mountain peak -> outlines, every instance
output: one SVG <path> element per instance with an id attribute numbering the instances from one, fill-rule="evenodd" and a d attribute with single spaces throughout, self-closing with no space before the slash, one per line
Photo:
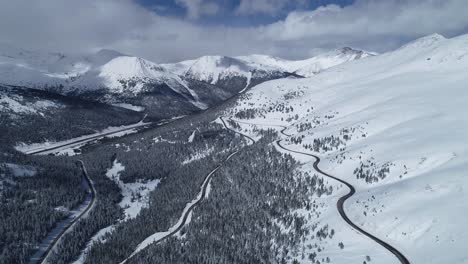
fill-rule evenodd
<path id="1" fill-rule="evenodd" d="M 437 33 L 435 33 L 417 39 L 408 43 L 400 48 L 416 47 L 416 48 L 420 47 L 420 48 L 424 47 L 428 47 L 433 45 L 444 41 L 447 40 L 445 37 Z"/>
<path id="2" fill-rule="evenodd" d="M 194 79 L 207 82 L 214 84 L 225 76 L 247 76 L 250 70 L 249 66 L 248 66 L 242 61 L 234 58 L 223 56 L 203 56 L 196 60 L 190 67 L 185 74 L 185 76 Z"/>
<path id="3" fill-rule="evenodd" d="M 337 50 L 343 53 L 356 52 L 357 50 L 352 49 L 354 48 L 348 47 L 344 47 L 337 49 Z"/>
<path id="4" fill-rule="evenodd" d="M 143 78 L 149 77 L 148 78 L 160 77 L 161 74 L 165 74 L 166 72 L 164 68 L 152 62 L 146 60 L 139 57 L 125 56 L 120 56 L 113 59 L 101 67 L 101 74 L 108 75 L 114 75 L 119 78 L 132 78 L 136 77 Z"/>
<path id="5" fill-rule="evenodd" d="M 203 56 L 198 59 L 194 62 L 193 66 L 211 66 L 224 68 L 228 68 L 232 66 L 245 67 L 245 64 L 237 59 L 225 56 L 221 56 L 217 55 L 211 56 Z"/>

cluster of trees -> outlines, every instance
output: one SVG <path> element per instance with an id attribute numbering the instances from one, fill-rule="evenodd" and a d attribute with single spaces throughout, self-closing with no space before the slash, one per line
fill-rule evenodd
<path id="1" fill-rule="evenodd" d="M 309 130 L 313 128 L 313 126 L 311 122 L 304 122 L 306 123 L 301 123 L 296 125 L 297 132 L 301 132 Z"/>
<path id="2" fill-rule="evenodd" d="M 288 141 L 295 144 L 302 144 L 302 141 L 304 137 L 305 139 L 305 135 L 300 135 L 302 136 L 292 136 L 288 138 Z"/>
<path id="3" fill-rule="evenodd" d="M 81 157 L 96 188 L 97 198 L 96 204 L 87 216 L 78 222 L 71 232 L 67 233 L 50 259 L 50 263 L 68 263 L 75 260 L 93 236 L 103 228 L 114 225 L 114 232 L 105 236 L 105 242 L 95 243 L 87 253 L 86 263 L 117 263 L 128 257 L 140 242 L 153 233 L 165 231 L 178 220 L 186 204 L 194 198 L 207 174 L 231 153 L 245 145 L 242 138 L 218 124 L 211 122 L 215 112 L 208 110 L 204 114 L 166 126 L 148 130 L 123 138 L 103 140 L 100 145 L 90 145 L 84 148 Z M 256 263 L 287 262 L 306 257 L 303 241 L 305 236 L 311 235 L 320 239 L 333 237 L 327 226 L 310 228 L 306 224 L 317 209 L 314 197 L 331 194 L 333 189 L 325 184 L 323 178 L 307 174 L 301 174 L 296 169 L 298 165 L 291 156 L 279 153 L 271 144 L 278 136 L 273 130 L 261 130 L 262 140 L 240 152 L 220 169 L 213 179 L 209 198 L 195 209 L 191 223 L 181 231 L 181 236 L 171 238 L 160 244 L 151 246 L 131 259 L 129 263 Z M 54 209 L 61 206 L 73 208 L 80 204 L 86 195 L 86 188 L 76 188 L 82 181 L 82 171 L 75 163 L 76 158 L 40 156 L 29 157 L 15 153 L 11 160 L 37 167 L 37 176 L 17 179 L 11 184 L 6 183 L 0 194 L 0 204 L 2 212 L 11 212 L 0 216 L 0 259 L 10 262 L 26 262 L 39 242 L 67 213 Z M 122 198 L 119 187 L 105 175 L 115 158 L 126 167 L 119 178 L 126 183 L 157 179 L 161 181 L 156 190 L 150 195 L 148 207 L 144 208 L 136 218 L 124 220 L 123 211 L 118 204 Z M 0 166 L 0 176 L 13 179 L 5 166 Z M 211 148 L 209 154 L 187 163 L 182 163 Z M 293 212 L 303 208 L 309 211 L 308 219 Z M 289 112 L 293 111 L 292 107 L 279 106 L 278 111 Z M 321 251 L 317 245 L 308 245 L 309 250 Z M 195 137 L 189 141 L 189 137 L 195 130 Z M 231 127 L 239 128 L 238 124 L 230 123 Z M 120 149 L 116 144 L 127 147 Z"/>
<path id="4" fill-rule="evenodd" d="M 0 259 L 6 263 L 25 263 L 37 249 L 38 245 L 61 220 L 68 216 L 68 211 L 75 208 L 82 203 L 88 190 L 83 184 L 82 169 L 76 165 L 76 157 L 30 156 L 24 155 L 12 149 L 15 142 L 39 141 L 43 139 L 42 134 L 46 134 L 49 139 L 63 139 L 80 135 L 86 131 L 103 128 L 109 125 L 121 125 L 127 121 L 136 122 L 140 119 L 140 115 L 130 115 L 131 119 L 126 119 L 126 110 L 112 112 L 115 108 L 92 104 L 85 106 L 78 100 L 69 108 L 61 109 L 62 112 L 52 113 L 45 112 L 47 118 L 58 118 L 55 123 L 44 122 L 49 128 L 34 127 L 40 118 L 31 122 L 25 121 L 35 117 L 18 117 L 12 127 L 6 113 L 2 113 L 1 123 L 0 166 L 0 210 L 3 212 L 0 217 Z M 137 134 L 127 139 L 103 140 L 104 147 L 90 146 L 83 151 L 87 154 L 78 157 L 84 161 L 97 189 L 98 197 L 96 205 L 87 218 L 77 224 L 72 232 L 68 234 L 60 245 L 59 249 L 52 263 L 67 263 L 78 255 L 91 236 L 101 229 L 118 221 L 122 215 L 122 211 L 118 204 L 121 199 L 120 188 L 105 176 L 105 172 L 111 165 L 111 158 L 115 152 L 125 153 L 125 149 L 116 150 L 114 142 L 122 140 L 128 145 L 136 141 L 133 153 L 127 153 L 128 157 L 137 153 L 140 158 L 165 144 L 152 145 L 153 150 L 139 153 L 142 150 L 146 150 L 152 141 L 152 135 L 156 132 L 149 130 L 146 135 L 147 140 L 143 142 Z M 168 153 L 186 152 L 189 156 L 191 151 L 180 151 L 168 146 L 162 152 L 155 156 L 146 155 L 146 159 L 161 160 L 169 167 L 175 164 L 168 162 L 170 157 Z M 34 168 L 35 176 L 25 177 L 15 176 L 6 164 L 13 164 Z M 123 178 L 130 180 L 134 177 L 147 178 L 155 177 L 151 170 L 141 166 L 141 174 L 133 177 L 131 172 Z M 167 137 L 174 136 L 174 131 L 188 124 L 177 123 L 172 128 L 157 130 L 165 131 Z M 81 130 L 69 125 L 74 120 L 85 121 Z M 54 100 L 54 95 L 44 95 L 40 91 L 37 97 Z M 180 135 L 186 141 L 193 129 Z M 102 111 L 114 114 L 111 118 L 103 118 Z M 63 122 L 66 115 L 70 119 L 65 126 Z M 34 100 L 26 96 L 24 100 Z M 202 147 L 192 147 L 197 150 Z M 185 155 L 179 155 L 181 160 Z M 168 157 L 166 161 L 163 157 Z"/>
<path id="5" fill-rule="evenodd" d="M 335 150 L 344 150 L 344 149 L 346 145 L 345 140 L 342 139 L 333 135 L 321 138 L 316 138 L 314 139 L 312 144 L 303 144 L 304 148 L 312 150 L 315 152 L 327 152 Z"/>
<path id="6" fill-rule="evenodd" d="M 193 130 L 186 130 L 180 133 L 173 133 L 163 134 L 162 137 L 178 143 L 161 142 L 150 145 L 144 144 L 147 148 L 145 152 L 133 151 L 117 154 L 117 159 L 127 167 L 121 176 L 122 180 L 129 182 L 139 179 L 152 179 L 157 176 L 161 181 L 156 190 L 150 196 L 149 207 L 143 209 L 136 218 L 127 220 L 118 224 L 114 232 L 105 239 L 106 243 L 97 243 L 90 251 L 87 257 L 86 263 L 113 263 L 120 262 L 131 254 L 138 244 L 153 233 L 167 230 L 179 219 L 186 204 L 195 198 L 206 175 L 229 154 L 228 150 L 236 148 L 240 143 L 238 138 L 231 132 L 224 129 L 218 124 L 210 124 L 203 127 L 198 127 L 193 142 L 186 142 Z M 208 146 L 213 149 L 210 155 L 183 165 L 183 161 L 200 151 L 206 150 Z M 183 141 L 173 137 L 183 138 Z M 136 166 L 130 164 L 134 162 Z"/>
<path id="7" fill-rule="evenodd" d="M 235 113 L 235 117 L 239 119 L 253 119 L 257 117 L 258 116 L 262 116 L 263 118 L 263 115 L 259 115 L 259 111 L 255 109 L 243 109 L 245 110 L 241 110 Z"/>
<path id="8" fill-rule="evenodd" d="M 22 102 L 26 105 L 44 101 L 52 102 L 58 106 L 56 107 L 40 109 L 40 113 L 18 112 L 0 112 L 0 149 L 10 148 L 20 142 L 29 143 L 36 143 L 46 141 L 57 141 L 77 137 L 86 134 L 90 134 L 111 126 L 117 126 L 139 122 L 144 114 L 125 109 L 88 101 L 62 96 L 55 94 L 37 90 L 16 88 L 5 88 L 1 86 L 0 96 L 3 92 L 9 96 L 18 96 L 22 98 Z"/>
<path id="9" fill-rule="evenodd" d="M 51 259 L 53 263 L 68 263 L 77 258 L 92 236 L 105 227 L 115 224 L 115 231 L 106 238 L 106 243 L 97 243 L 87 254 L 87 263 L 114 263 L 129 255 L 139 242 L 157 230 L 165 231 L 177 220 L 186 204 L 195 197 L 204 178 L 208 172 L 216 166 L 226 154 L 226 150 L 232 149 L 240 145 L 240 138 L 218 124 L 204 122 L 202 124 L 196 120 L 182 121 L 167 126 L 114 140 L 105 140 L 102 145 L 90 145 L 83 150 L 84 154 L 80 157 L 84 162 L 97 188 L 97 204 L 88 217 L 79 222 L 71 233 L 66 234 L 59 247 Z M 157 179 L 162 180 L 155 191 L 150 195 L 149 206 L 141 211 L 140 215 L 134 219 L 123 220 L 122 210 L 118 205 L 121 199 L 120 190 L 116 184 L 105 176 L 115 158 L 126 167 L 121 173 L 120 178 L 124 183 Z M 211 156 L 185 164 L 182 162 L 209 148 L 213 148 Z M 195 130 L 195 136 L 190 143 L 188 139 Z M 120 148 L 115 145 L 117 141 L 120 147 L 125 144 L 126 148 Z M 155 138 L 164 139 L 155 141 Z"/>
<path id="10" fill-rule="evenodd" d="M 227 154 L 226 150 L 241 146 L 239 137 L 217 125 L 208 123 L 218 111 L 207 110 L 201 115 L 196 115 L 189 121 L 197 124 L 178 122 L 166 128 L 151 130 L 141 134 L 117 140 L 131 150 L 115 148 L 115 140 L 102 140 L 102 146 L 95 145 L 86 147 L 79 158 L 83 160 L 97 190 L 98 201 L 87 217 L 77 223 L 72 231 L 66 234 L 52 258 L 51 263 L 67 263 L 76 258 L 91 237 L 104 227 L 118 223 L 115 237 L 109 236 L 109 245 L 119 245 L 130 240 L 119 236 L 137 231 L 136 239 L 121 251 L 117 248 L 109 255 L 112 260 L 115 252 L 126 253 L 142 237 L 156 230 L 168 228 L 180 214 L 185 203 L 193 198 L 207 172 Z M 26 263 L 41 242 L 56 225 L 68 215 L 67 210 L 75 208 L 82 203 L 88 191 L 83 185 L 82 170 L 76 163 L 76 157 L 26 156 L 16 152 L 11 147 L 20 142 L 32 143 L 63 140 L 95 132 L 110 126 L 118 126 L 138 122 L 144 114 L 95 102 L 87 99 L 96 98 L 96 94 L 83 94 L 80 98 L 62 96 L 44 91 L 7 87 L 2 87 L 2 92 L 23 96 L 26 103 L 33 104 L 42 100 L 54 101 L 59 107 L 45 108 L 39 113 L 0 113 L 0 193 L 0 259 L 6 263 Z M 115 157 L 127 166 L 120 179 L 126 182 L 149 179 L 160 179 L 161 183 L 157 191 L 151 196 L 150 205 L 136 220 L 121 223 L 122 209 L 117 205 L 121 199 L 120 188 L 104 175 Z M 154 98 L 173 98 L 170 89 L 153 89 L 139 98 L 149 111 L 168 114 L 193 112 L 191 108 L 179 105 L 179 100 L 163 100 L 167 105 L 156 104 Z M 201 88 L 201 97 L 211 105 L 215 105 L 231 96 L 233 83 L 226 83 L 226 88 L 220 89 L 213 95 L 214 86 L 198 84 Z M 12 163 L 31 166 L 37 170 L 33 177 L 17 177 L 12 174 L 5 163 Z M 210 156 L 181 166 L 181 161 L 209 147 L 215 148 Z M 154 143 L 154 134 L 176 141 L 176 144 L 165 142 Z M 252 81 L 252 85 L 273 77 L 258 74 Z M 198 129 L 195 140 L 188 144 L 187 139 L 194 129 Z M 100 256 L 99 245 L 90 254 L 91 263 L 94 256 Z M 141 231 L 142 223 L 154 223 Z M 135 79 L 126 84 L 132 87 Z M 162 116 L 152 115 L 156 119 Z"/>
<path id="11" fill-rule="evenodd" d="M 76 258 L 92 236 L 105 226 L 114 225 L 115 230 L 104 238 L 105 242 L 96 242 L 87 253 L 85 263 L 117 263 L 128 257 L 140 242 L 153 233 L 165 231 L 178 220 L 185 205 L 195 197 L 205 176 L 231 152 L 243 145 L 240 137 L 214 123 L 189 123 L 187 121 L 119 139 L 119 144 L 128 148 L 117 148 L 115 142 L 109 141 L 101 146 L 90 146 L 82 157 L 98 189 L 98 203 L 89 216 L 79 223 L 77 227 L 67 235 L 52 259 L 52 263 L 68 263 Z M 313 198 L 332 193 L 332 188 L 326 185 L 322 178 L 295 170 L 298 165 L 291 156 L 278 153 L 270 143 L 278 137 L 273 130 L 261 130 L 262 140 L 240 152 L 237 156 L 226 163 L 213 179 L 210 195 L 193 213 L 192 222 L 181 231 L 180 236 L 171 238 L 158 245 L 152 245 L 132 258 L 128 263 L 209 263 L 214 262 L 258 263 L 284 262 L 307 257 L 301 244 L 305 236 L 312 235 L 316 228 L 306 227 L 306 218 L 292 212 L 303 207 L 310 211 L 309 220 L 318 207 Z M 148 179 L 160 179 L 161 183 L 151 195 L 149 205 L 134 219 L 122 220 L 122 210 L 116 205 L 120 200 L 119 188 L 104 175 L 115 158 L 126 167 L 120 178 L 127 182 Z M 182 161 L 208 148 L 214 148 L 210 155 L 183 165 Z M 321 238 L 326 231 L 329 238 L 328 226 L 317 230 Z M 188 143 L 188 137 L 196 130 L 194 141 Z M 321 251 L 317 244 L 306 247 L 313 250 Z M 154 137 L 165 139 L 155 143 Z M 284 228 L 291 231 L 284 233 Z"/>
<path id="12" fill-rule="evenodd" d="M 73 261 L 79 255 L 81 251 L 92 236 L 101 229 L 110 225 L 122 217 L 122 209 L 117 205 L 122 197 L 119 187 L 105 176 L 105 173 L 112 163 L 112 152 L 100 152 L 98 156 L 89 155 L 79 156 L 84 163 L 87 170 L 88 174 L 92 179 L 96 190 L 96 204 L 90 212 L 88 216 L 79 221 L 69 233 L 65 234 L 58 246 L 49 259 L 50 263 L 64 264 Z"/>
<path id="13" fill-rule="evenodd" d="M 390 167 L 395 165 L 392 163 L 388 162 L 383 164 L 379 166 L 374 162 L 372 160 L 369 160 L 365 161 L 361 161 L 359 165 L 353 172 L 357 179 L 363 179 L 368 183 L 373 183 L 385 179 L 390 172 Z"/>
<path id="14" fill-rule="evenodd" d="M 222 167 L 213 178 L 211 191 L 208 199 L 195 209 L 190 224 L 186 226 L 180 234 L 159 244 L 150 246 L 130 259 L 127 263 L 284 263 L 307 257 L 302 253 L 306 250 L 301 244 L 305 236 L 315 232 L 305 225 L 306 218 L 293 212 L 298 209 L 308 208 L 312 214 L 315 210 L 314 197 L 331 193 L 331 189 L 326 187 L 322 178 L 305 173 L 300 175 L 296 169 L 299 164 L 289 155 L 280 154 L 270 143 L 277 137 L 272 130 L 262 131 L 263 137 L 259 142 L 247 147 Z M 320 236 L 333 237 L 334 231 L 325 226 L 317 231 Z M 111 262 L 111 260 L 100 258 L 93 261 Z M 318 249 L 318 245 L 308 245 L 309 249 L 314 248 Z"/>
<path id="15" fill-rule="evenodd" d="M 294 111 L 294 108 L 291 106 L 287 106 L 283 103 L 278 103 L 274 106 L 269 108 L 269 109 L 270 112 L 274 112 L 289 113 Z"/>
<path id="16" fill-rule="evenodd" d="M 293 90 L 295 91 L 290 91 L 284 94 L 283 96 L 284 100 L 288 100 L 298 98 L 304 95 L 304 92 L 301 90 Z"/>
<path id="17" fill-rule="evenodd" d="M 72 160 L 62 157 L 36 156 L 27 156 L 14 152 L 7 155 L 0 155 L 0 164 L 15 164 L 15 166 L 27 166 L 34 169 L 34 174 L 26 176 L 18 175 L 8 166 L 0 166 L 0 181 L 2 182 L 0 192 L 0 239 L 0 259 L 2 263 L 26 263 L 35 251 L 38 245 L 59 222 L 69 215 L 69 211 L 79 205 L 85 197 L 87 189 L 82 184 L 82 172 L 80 167 Z"/>

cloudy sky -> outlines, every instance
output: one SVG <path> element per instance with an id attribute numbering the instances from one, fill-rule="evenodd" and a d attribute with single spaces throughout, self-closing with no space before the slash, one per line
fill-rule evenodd
<path id="1" fill-rule="evenodd" d="M 393 49 L 410 40 L 436 32 L 448 37 L 468 33 L 468 0 L 462 0 L 43 0 L 39 1 L 23 0 L 0 0 L 0 42 L 25 48 L 67 52 L 87 52 L 105 48 L 118 50 L 124 53 L 137 55 L 158 62 L 168 62 L 194 58 L 203 55 L 241 55 L 257 53 L 273 55 L 293 59 L 310 57 L 319 51 L 347 46 L 380 52 Z"/>

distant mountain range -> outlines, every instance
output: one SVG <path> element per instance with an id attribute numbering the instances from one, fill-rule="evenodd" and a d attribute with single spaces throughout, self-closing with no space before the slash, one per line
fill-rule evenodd
<path id="1" fill-rule="evenodd" d="M 326 69 L 345 62 L 371 56 L 372 53 L 346 48 L 338 49 L 306 60 L 292 61 L 264 55 L 255 55 L 235 57 L 217 56 L 204 56 L 197 59 L 170 64 L 158 64 L 138 57 L 126 55 L 113 50 L 104 50 L 91 54 L 81 55 L 52 52 L 31 51 L 3 45 L 0 49 L 0 85 L 31 88 L 127 108 L 131 110 L 144 111 L 154 118 L 166 118 L 195 112 L 215 105 L 253 86 L 265 81 L 291 76 L 298 77 L 309 77 Z"/>

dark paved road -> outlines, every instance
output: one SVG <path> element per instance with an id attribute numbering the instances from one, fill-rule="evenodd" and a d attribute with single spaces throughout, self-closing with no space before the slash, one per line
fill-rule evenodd
<path id="1" fill-rule="evenodd" d="M 335 180 L 347 186 L 350 191 L 345 195 L 339 198 L 337 205 L 337 209 L 340 215 L 346 223 L 356 230 L 382 246 L 389 251 L 398 259 L 400 263 L 405 264 L 410 264 L 409 260 L 398 250 L 389 244 L 385 242 L 377 237 L 364 230 L 349 219 L 344 209 L 344 205 L 345 201 L 355 194 L 356 191 L 353 185 L 341 179 L 331 175 L 325 172 L 319 168 L 320 158 L 313 154 L 289 149 L 282 145 L 281 142 L 283 140 L 279 140 L 275 143 L 277 143 L 279 147 L 287 151 L 304 155 L 310 156 L 316 159 L 313 165 L 314 169 L 325 176 Z M 287 137 L 290 137 L 291 135 L 286 134 L 285 131 L 287 127 L 279 125 L 270 125 L 262 124 L 265 126 L 273 126 L 280 127 L 283 129 L 279 132 Z M 253 125 L 259 125 L 253 123 L 234 121 L 236 122 L 248 124 Z"/>

